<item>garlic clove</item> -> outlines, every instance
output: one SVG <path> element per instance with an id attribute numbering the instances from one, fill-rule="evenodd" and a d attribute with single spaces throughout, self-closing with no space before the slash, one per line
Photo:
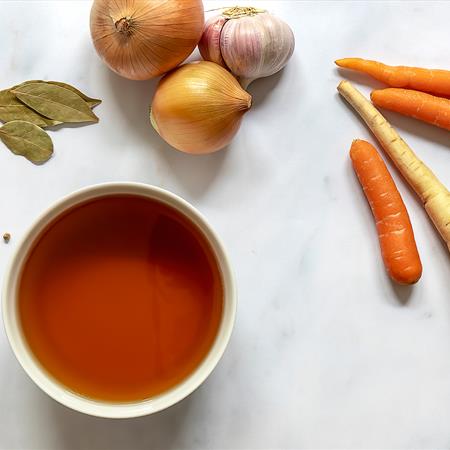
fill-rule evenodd
<path id="1" fill-rule="evenodd" d="M 202 36 L 198 46 L 201 55 L 204 60 L 215 62 L 223 67 L 227 68 L 221 54 L 220 43 L 221 32 L 224 25 L 227 20 L 224 16 L 215 16 L 206 21 Z"/>

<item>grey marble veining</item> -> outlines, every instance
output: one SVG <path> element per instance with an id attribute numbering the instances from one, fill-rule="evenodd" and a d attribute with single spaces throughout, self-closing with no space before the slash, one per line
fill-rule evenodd
<path id="1" fill-rule="evenodd" d="M 335 91 L 341 76 L 332 61 L 345 56 L 369 57 L 390 63 L 450 68 L 448 57 L 450 2 L 324 2 L 254 1 L 286 19 L 294 29 L 297 44 L 293 59 L 281 74 L 251 84 L 254 106 L 244 119 L 239 135 L 227 150 L 208 156 L 194 157 L 174 151 L 161 140 L 148 124 L 147 111 L 156 81 L 132 82 L 114 75 L 100 62 L 91 45 L 88 27 L 89 1 L 4 1 L 0 3 L 0 87 L 35 78 L 64 80 L 105 101 L 96 110 L 102 121 L 96 125 L 50 131 L 55 147 L 54 159 L 38 168 L 0 147 L 0 232 L 11 232 L 11 244 L 0 244 L 0 277 L 23 230 L 47 205 L 77 188 L 104 181 L 131 180 L 158 185 L 179 194 L 202 211 L 222 237 L 230 254 L 239 287 L 238 317 L 231 343 L 218 367 L 202 387 L 181 404 L 154 416 L 122 421 L 95 419 L 71 411 L 50 400 L 28 379 L 12 355 L 3 330 L 0 334 L 0 449 L 69 449 L 114 450 L 153 449 L 372 448 L 449 448 L 450 435 L 450 257 L 420 205 L 394 170 L 393 174 L 409 210 L 424 268 L 422 280 L 413 288 L 394 286 L 384 272 L 373 221 L 349 162 L 348 151 L 353 138 L 373 138 Z M 418 155 L 450 186 L 450 133 L 392 114 L 386 114 Z M 346 73 L 367 95 L 378 84 L 361 75 Z M 209 1 L 206 9 L 234 3 Z"/>

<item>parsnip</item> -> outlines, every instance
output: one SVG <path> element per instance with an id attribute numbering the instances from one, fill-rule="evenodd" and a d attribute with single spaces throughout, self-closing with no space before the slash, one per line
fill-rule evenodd
<path id="1" fill-rule="evenodd" d="M 421 161 L 376 108 L 348 81 L 342 81 L 337 88 L 339 92 L 352 106 L 366 123 L 409 184 L 420 198 L 429 216 L 450 250 L 450 193 L 429 168 Z"/>

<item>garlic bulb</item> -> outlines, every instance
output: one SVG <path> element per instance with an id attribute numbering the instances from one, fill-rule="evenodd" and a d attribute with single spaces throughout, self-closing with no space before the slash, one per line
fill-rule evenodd
<path id="1" fill-rule="evenodd" d="M 224 10 L 221 15 L 210 18 L 206 23 L 202 37 L 199 44 L 199 49 L 203 58 L 217 63 L 230 70 L 240 81 L 241 85 L 245 88 L 255 79 L 272 75 L 282 69 L 287 63 L 294 51 L 295 39 L 292 30 L 285 22 L 263 10 L 250 7 L 232 7 Z"/>
<path id="2" fill-rule="evenodd" d="M 214 152 L 226 146 L 238 131 L 243 114 L 251 107 L 251 96 L 243 90 L 235 78 L 226 70 L 215 63 L 204 61 L 200 61 L 183 65 L 163 77 L 158 85 L 152 102 L 150 117 L 152 125 L 164 140 L 177 149 L 189 153 L 201 154 Z"/>
<path id="3" fill-rule="evenodd" d="M 98 53 L 112 70 L 124 77 L 137 80 L 143 80 L 158 76 L 174 68 L 190 55 L 201 37 L 204 21 L 203 5 L 201 0 L 94 0 L 91 11 L 90 22 L 91 34 L 94 45 Z"/>

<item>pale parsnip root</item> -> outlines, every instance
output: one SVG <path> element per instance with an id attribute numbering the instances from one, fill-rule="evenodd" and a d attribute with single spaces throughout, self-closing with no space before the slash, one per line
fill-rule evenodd
<path id="1" fill-rule="evenodd" d="M 404 177 L 423 202 L 426 211 L 450 250 L 450 193 L 429 168 L 421 161 L 376 108 L 348 81 L 342 81 L 337 88 L 339 92 L 361 116 Z"/>

